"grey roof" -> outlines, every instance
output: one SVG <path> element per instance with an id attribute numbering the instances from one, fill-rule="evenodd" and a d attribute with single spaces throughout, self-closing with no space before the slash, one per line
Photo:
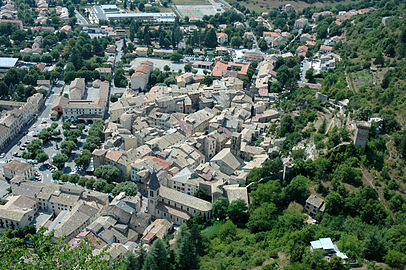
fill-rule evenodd
<path id="1" fill-rule="evenodd" d="M 109 204 L 112 206 L 116 206 L 121 209 L 128 213 L 132 214 L 136 212 L 136 209 L 135 209 L 129 205 L 125 202 L 118 200 L 120 201 L 116 201 Z"/>
<path id="2" fill-rule="evenodd" d="M 154 190 L 158 190 L 160 188 L 160 184 L 158 178 L 157 178 L 155 170 L 154 170 L 151 175 L 149 184 L 148 188 Z"/>
<path id="3" fill-rule="evenodd" d="M 306 203 L 314 206 L 315 207 L 319 208 L 323 205 L 324 201 L 324 200 L 315 195 L 310 195 L 306 201 Z"/>
<path id="4" fill-rule="evenodd" d="M 172 181 L 181 182 L 181 183 L 185 183 L 191 178 L 194 173 L 194 170 L 190 169 L 189 167 L 185 167 L 178 173 L 176 175 L 172 177 Z"/>
<path id="5" fill-rule="evenodd" d="M 170 188 L 163 186 L 161 187 L 160 188 L 159 193 L 162 198 L 171 200 L 187 207 L 189 207 L 202 211 L 209 211 L 213 208 L 211 203 L 193 196 L 189 195 L 186 194 Z"/>
<path id="6" fill-rule="evenodd" d="M 17 58 L 1 57 L 0 58 L 0 68 L 10 68 L 14 67 L 19 59 Z"/>

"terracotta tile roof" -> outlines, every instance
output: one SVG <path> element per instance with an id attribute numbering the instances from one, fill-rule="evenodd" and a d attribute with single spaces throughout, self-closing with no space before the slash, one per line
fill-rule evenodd
<path id="1" fill-rule="evenodd" d="M 238 75 L 242 75 L 243 76 L 247 74 L 247 69 L 248 71 L 249 64 L 240 63 L 228 62 L 218 61 L 215 65 L 212 72 L 212 76 L 216 77 L 220 77 L 224 75 L 228 70 L 233 70 L 233 68 L 238 67 L 240 67 L 240 70 L 237 71 Z"/>
<path id="2" fill-rule="evenodd" d="M 5 169 L 6 169 L 17 172 L 21 173 L 31 168 L 33 166 L 27 163 L 24 163 L 17 160 L 13 160 L 8 163 L 7 163 L 2 167 Z"/>
<path id="3" fill-rule="evenodd" d="M 111 150 L 106 153 L 106 158 L 111 160 L 115 162 L 117 162 L 122 155 L 123 153 L 121 151 L 115 150 Z"/>

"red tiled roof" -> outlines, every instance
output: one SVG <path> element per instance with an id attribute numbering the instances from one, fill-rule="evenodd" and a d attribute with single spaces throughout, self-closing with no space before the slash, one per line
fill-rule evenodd
<path id="1" fill-rule="evenodd" d="M 233 68 L 234 67 L 239 67 L 242 68 L 238 71 L 237 72 L 238 74 L 243 76 L 247 74 L 247 69 L 248 71 L 249 64 L 239 63 L 232 62 L 228 62 L 218 61 L 215 65 L 212 72 L 212 76 L 216 77 L 220 77 L 224 75 L 228 70 Z"/>
<path id="2" fill-rule="evenodd" d="M 324 45 L 321 45 L 320 48 L 320 50 L 331 50 L 329 51 L 333 50 L 333 47 Z"/>
<path id="3" fill-rule="evenodd" d="M 120 157 L 121 157 L 123 153 L 120 151 L 115 150 L 111 150 L 106 153 L 106 158 L 111 160 L 117 162 Z"/>

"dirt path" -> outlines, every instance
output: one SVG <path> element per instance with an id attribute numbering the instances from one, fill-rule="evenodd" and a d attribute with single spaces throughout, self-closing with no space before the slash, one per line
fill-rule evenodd
<path id="1" fill-rule="evenodd" d="M 393 214 L 389 207 L 389 206 L 383 195 L 381 190 L 374 185 L 373 182 L 375 178 L 364 166 L 361 166 L 361 169 L 363 173 L 363 178 L 362 178 L 364 186 L 365 185 L 367 185 L 371 187 L 375 190 L 376 190 L 378 194 L 379 200 L 384 206 L 389 213 L 393 216 Z"/>
<path id="2" fill-rule="evenodd" d="M 354 86 L 352 80 L 352 79 L 347 72 L 346 70 L 345 73 L 345 74 L 348 88 L 354 92 L 354 93 L 357 92 L 357 91 Z"/>

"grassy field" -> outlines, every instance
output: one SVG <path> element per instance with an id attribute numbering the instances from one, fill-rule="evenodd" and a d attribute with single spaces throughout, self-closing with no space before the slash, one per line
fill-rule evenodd
<path id="1" fill-rule="evenodd" d="M 172 4 L 177 5 L 210 5 L 209 1 L 205 0 L 173 0 L 172 3 Z"/>
<path id="2" fill-rule="evenodd" d="M 337 2 L 324 1 L 323 3 L 321 2 L 317 2 L 313 4 L 310 4 L 303 1 L 295 1 L 275 0 L 246 0 L 238 2 L 242 5 L 243 5 L 251 10 L 259 11 L 263 12 L 273 8 L 277 8 L 284 5 L 288 4 L 292 4 L 298 12 L 305 8 L 313 6 L 320 7 L 327 5 L 333 5 L 339 3 L 356 2 L 353 0 L 348 0 Z M 230 0 L 227 2 L 236 2 L 238 1 L 234 0 Z"/>
<path id="3" fill-rule="evenodd" d="M 371 73 L 367 70 L 363 70 L 355 73 L 353 73 L 352 77 L 354 85 L 357 91 L 360 87 L 374 83 L 373 82 L 373 78 Z"/>

